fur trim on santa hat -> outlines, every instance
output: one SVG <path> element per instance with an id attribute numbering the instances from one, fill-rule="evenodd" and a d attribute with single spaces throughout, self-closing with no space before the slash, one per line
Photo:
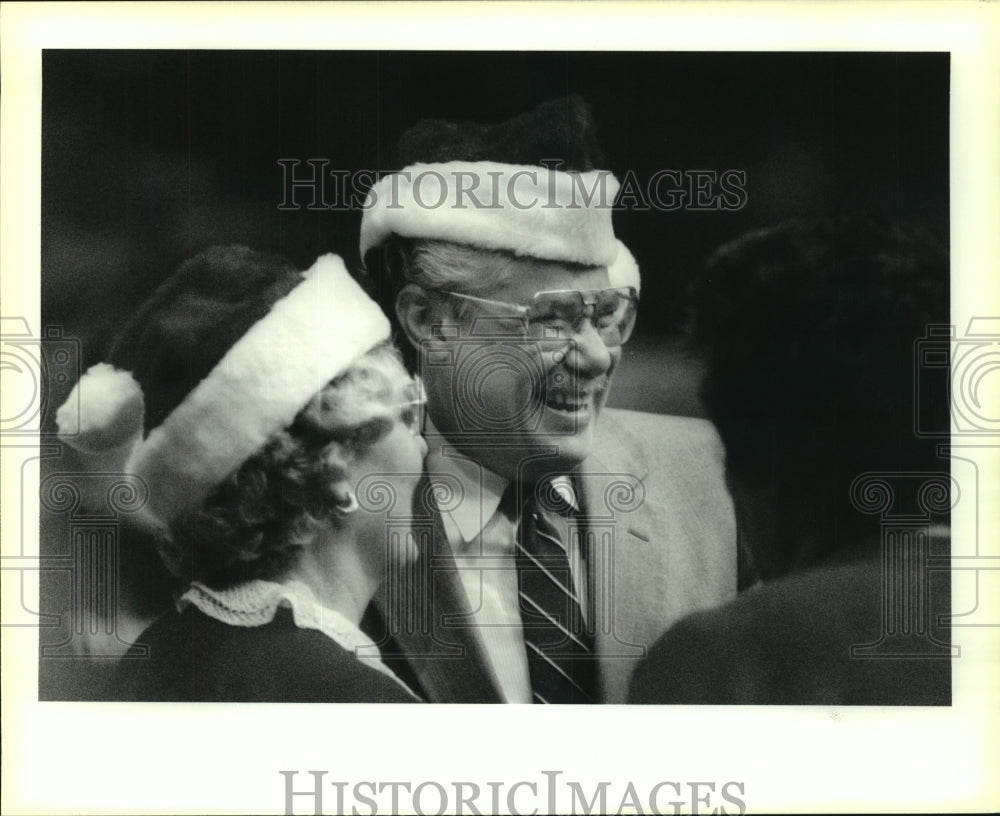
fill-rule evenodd
<path id="1" fill-rule="evenodd" d="M 438 239 L 488 249 L 509 251 L 522 256 L 594 266 L 610 266 L 619 252 L 612 226 L 612 207 L 620 184 L 609 171 L 563 172 L 539 166 L 524 166 L 486 162 L 456 162 L 416 164 L 381 179 L 370 191 L 362 219 L 360 243 L 361 258 L 393 233 L 408 238 Z"/>
<path id="2" fill-rule="evenodd" d="M 641 290 L 641 282 L 639 268 L 632 254 L 620 240 L 616 240 L 618 251 L 614 261 L 608 268 L 610 287 L 633 287 L 638 294 Z"/>

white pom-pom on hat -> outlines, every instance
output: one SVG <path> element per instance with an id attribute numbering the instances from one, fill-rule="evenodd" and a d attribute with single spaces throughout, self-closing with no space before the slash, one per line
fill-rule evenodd
<path id="1" fill-rule="evenodd" d="M 95 454 L 113 450 L 141 438 L 144 424 L 144 403 L 142 390 L 130 372 L 117 369 L 107 363 L 98 363 L 90 368 L 75 385 L 66 401 L 58 410 L 56 416 L 59 438 L 78 451 Z"/>

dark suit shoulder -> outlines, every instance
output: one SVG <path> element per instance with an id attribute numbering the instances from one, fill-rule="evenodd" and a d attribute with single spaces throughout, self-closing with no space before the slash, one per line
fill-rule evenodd
<path id="1" fill-rule="evenodd" d="M 865 559 L 846 564 L 823 567 L 747 590 L 734 601 L 722 607 L 692 614 L 675 625 L 654 645 L 632 682 L 632 701 L 648 703 L 914 705 L 946 704 L 950 702 L 950 660 L 929 656 L 890 659 L 852 657 L 851 647 L 877 642 L 882 634 L 882 579 L 877 559 Z M 934 612 L 947 609 L 946 592 L 932 597 Z"/>
<path id="2" fill-rule="evenodd" d="M 182 613 L 170 612 L 155 622 L 137 639 L 137 643 L 119 663 L 108 697 L 112 699 L 158 701 L 301 702 L 408 702 L 413 700 L 393 679 L 359 662 L 355 656 L 318 631 L 296 627 L 289 610 L 280 609 L 272 622 L 261 626 L 243 627 L 226 625 L 190 607 Z"/>

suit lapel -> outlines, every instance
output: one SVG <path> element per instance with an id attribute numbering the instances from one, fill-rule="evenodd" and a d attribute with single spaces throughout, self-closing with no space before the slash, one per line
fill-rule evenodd
<path id="1" fill-rule="evenodd" d="M 655 604 L 655 599 L 644 597 L 636 590 L 648 582 L 654 544 L 660 537 L 655 532 L 657 513 L 645 489 L 648 464 L 640 444 L 616 431 L 613 417 L 607 416 L 601 429 L 603 438 L 595 441 L 594 452 L 583 464 L 578 475 L 585 533 L 584 550 L 587 558 L 589 619 L 594 627 L 595 652 L 599 658 L 599 682 L 603 702 L 624 703 L 629 681 L 639 659 L 644 656 L 649 636 L 644 624 L 650 616 L 642 614 L 646 604 Z"/>
<path id="2" fill-rule="evenodd" d="M 426 501 L 425 509 L 418 508 L 411 527 L 418 540 L 419 556 L 415 563 L 403 567 L 395 580 L 386 581 L 376 595 L 375 602 L 385 620 L 391 640 L 385 642 L 390 651 L 394 640 L 397 654 L 386 655 L 387 661 L 404 659 L 416 677 L 429 702 L 458 702 L 477 703 L 500 702 L 479 639 L 468 623 L 471 614 L 459 574 L 425 475 L 415 492 L 417 502 Z"/>

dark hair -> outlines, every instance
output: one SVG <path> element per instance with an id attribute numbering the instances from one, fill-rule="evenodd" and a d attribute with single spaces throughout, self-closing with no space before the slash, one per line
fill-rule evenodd
<path id="1" fill-rule="evenodd" d="M 848 488 L 855 477 L 865 471 L 941 469 L 934 444 L 914 435 L 915 400 L 921 400 L 921 410 L 946 416 L 947 394 L 915 393 L 914 346 L 930 324 L 949 322 L 949 264 L 945 248 L 926 230 L 847 219 L 819 222 L 795 221 L 747 234 L 720 249 L 711 257 L 697 286 L 692 342 L 705 353 L 708 370 L 701 397 L 726 446 L 729 477 L 745 485 L 772 485 L 784 501 L 803 503 L 814 510 L 817 524 L 828 524 L 848 532 L 875 521 L 851 508 Z"/>
<path id="2" fill-rule="evenodd" d="M 409 382 L 395 349 L 386 342 L 374 348 L 348 370 L 333 380 L 303 408 L 289 427 L 279 432 L 212 491 L 200 507 L 171 524 L 170 533 L 159 541 L 160 555 L 173 574 L 184 582 L 198 580 L 218 589 L 256 578 L 278 579 L 291 567 L 323 521 L 338 523 L 334 508 L 345 505 L 350 487 L 345 480 L 347 463 L 390 430 L 395 417 L 395 401 Z"/>

